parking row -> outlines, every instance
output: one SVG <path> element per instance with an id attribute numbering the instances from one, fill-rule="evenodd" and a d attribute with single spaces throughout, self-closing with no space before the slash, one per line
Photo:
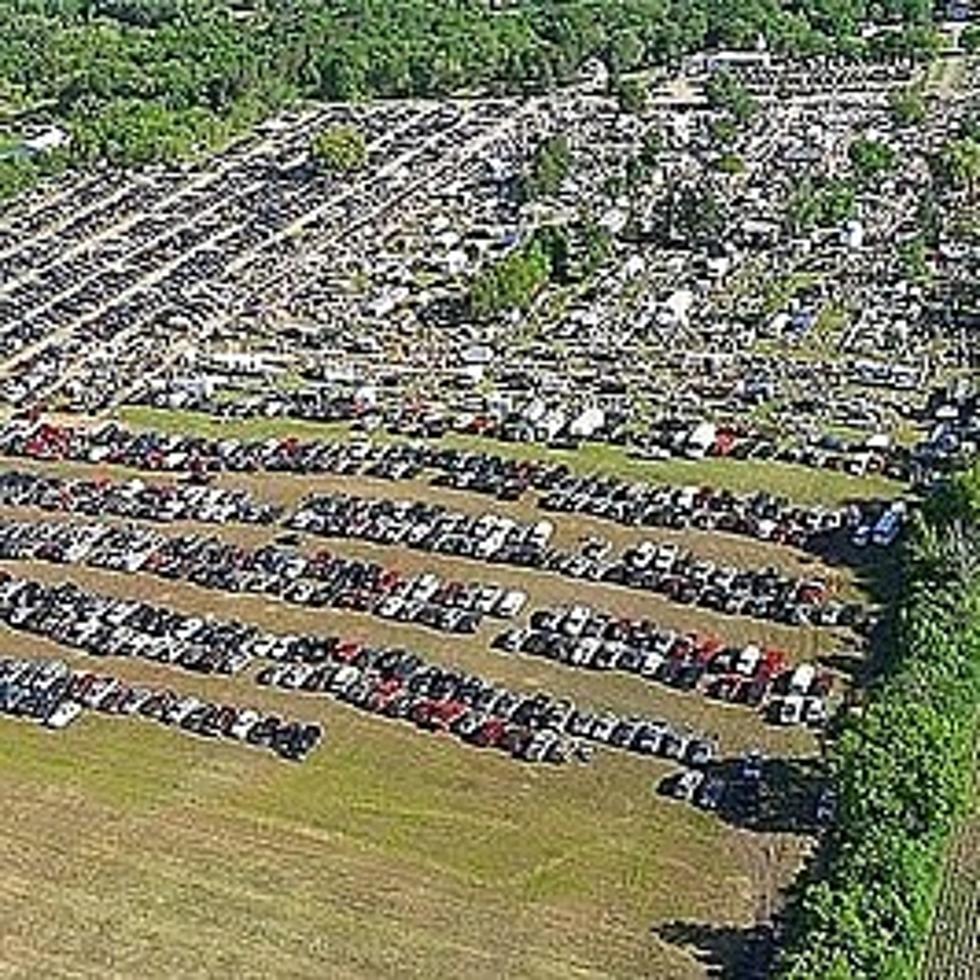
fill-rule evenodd
<path id="1" fill-rule="evenodd" d="M 527 626 L 513 627 L 497 635 L 492 646 L 497 650 L 547 659 L 572 668 L 626 673 L 682 691 L 696 692 L 726 703 L 758 709 L 776 723 L 822 726 L 828 717 L 828 701 L 833 688 L 832 676 L 807 662 L 791 667 L 785 652 L 752 644 L 736 647 L 716 637 L 694 632 L 681 632 L 661 627 L 647 620 L 631 620 L 579 604 L 534 610 Z"/>
<path id="2" fill-rule="evenodd" d="M 702 486 L 671 487 L 629 482 L 612 477 L 589 477 L 569 476 L 553 489 L 541 495 L 539 505 L 547 511 L 581 514 L 612 521 L 622 525 L 718 531 L 811 550 L 846 541 L 846 530 L 876 518 L 886 506 L 870 502 L 855 502 L 844 508 L 797 505 L 784 498 L 765 492 L 743 495 Z"/>
<path id="3" fill-rule="evenodd" d="M 676 603 L 697 605 L 718 612 L 798 625 L 868 627 L 870 620 L 861 604 L 836 601 L 822 578 L 796 579 L 771 567 L 751 570 L 700 559 L 672 543 L 643 541 L 615 556 L 607 543 L 593 539 L 577 554 L 548 547 L 555 527 L 548 519 L 526 524 L 498 514 L 467 515 L 428 502 L 362 498 L 339 494 L 317 494 L 306 498 L 286 520 L 291 529 L 327 537 L 350 538 L 493 562 L 535 567 L 568 576 L 655 592 Z M 509 616 L 519 611 L 524 601 L 515 591 L 505 596 L 478 584 L 442 583 L 431 574 L 422 582 L 405 579 L 394 570 L 371 566 L 366 580 L 358 563 L 322 556 L 313 562 L 269 548 L 247 553 L 215 539 L 206 543 L 195 537 L 162 539 L 147 567 L 159 574 L 241 591 L 256 590 L 247 573 L 259 568 L 279 581 L 263 580 L 259 588 L 305 604 L 347 606 L 448 631 L 471 632 L 479 627 L 480 613 L 498 610 Z M 255 501 L 247 492 L 198 485 L 149 483 L 142 481 L 70 480 L 27 472 L 10 471 L 0 474 L 0 503 L 101 516 L 105 514 L 162 522 L 187 519 L 224 523 L 234 521 L 270 524 L 280 516 L 279 508 Z M 123 538 L 113 564 L 133 549 L 133 540 Z"/>
<path id="4" fill-rule="evenodd" d="M 257 677 L 260 683 L 334 698 L 367 712 L 402 720 L 426 731 L 449 733 L 476 747 L 496 749 L 522 761 L 560 764 L 571 761 L 589 762 L 595 748 L 603 746 L 637 754 L 674 759 L 691 766 L 705 766 L 715 758 L 716 746 L 714 740 L 655 718 L 589 708 L 549 692 L 519 693 L 468 672 L 431 663 L 412 650 L 371 646 L 335 637 L 324 646 L 316 644 L 310 657 L 310 644 L 297 640 L 300 650 L 261 670 Z"/>
<path id="5" fill-rule="evenodd" d="M 65 678 L 68 673 L 67 667 L 59 661 L 34 661 L 3 658 L 0 662 L 0 714 L 36 722 L 54 730 L 62 730 L 74 722 L 82 712 L 82 705 L 66 698 Z"/>
<path id="6" fill-rule="evenodd" d="M 235 545 L 216 537 L 193 534 L 167 535 L 140 526 L 123 525 L 0 521 L 0 557 L 22 560 L 40 560 L 61 564 L 80 564 L 128 574 L 143 573 L 223 592 L 271 596 L 304 607 L 343 609 L 450 633 L 467 634 L 476 633 L 485 615 L 504 620 L 518 615 L 526 601 L 526 593 L 494 584 L 447 580 L 429 571 L 410 576 L 376 562 L 338 556 L 323 550 L 308 558 L 292 548 L 274 545 L 251 549 Z"/>
<path id="7" fill-rule="evenodd" d="M 833 597 L 828 582 L 818 575 L 798 579 L 770 566 L 759 569 L 745 569 L 700 558 L 671 542 L 643 540 L 607 562 L 596 562 L 591 570 L 594 577 L 628 587 L 653 591 L 675 602 L 695 605 L 729 615 L 738 615 L 796 625 L 867 628 L 871 621 L 865 606 L 855 602 L 842 602 Z"/>
<path id="8" fill-rule="evenodd" d="M 204 700 L 192 695 L 182 695 L 170 689 L 131 685 L 112 676 L 72 670 L 63 661 L 4 658 L 0 660 L 0 713 L 33 720 L 55 730 L 65 729 L 87 710 L 107 715 L 141 718 L 209 739 L 223 739 L 270 750 L 283 759 L 301 762 L 320 744 L 324 734 L 321 724 L 287 719 L 275 714 L 227 703 Z"/>
<path id="9" fill-rule="evenodd" d="M 146 603 L 116 599 L 83 590 L 70 582 L 52 586 L 5 574 L 0 579 L 0 619 L 14 630 L 50 639 L 93 656 L 132 656 L 193 670 L 237 672 L 255 657 L 267 662 L 255 677 L 259 684 L 330 697 L 362 710 L 406 721 L 428 731 L 452 733 L 469 744 L 498 750 L 527 762 L 589 761 L 595 746 L 604 745 L 645 755 L 659 755 L 693 765 L 705 765 L 715 757 L 714 741 L 660 720 L 589 709 L 547 692 L 519 693 L 467 672 L 429 662 L 415 652 L 399 648 L 375 647 L 334 636 L 271 633 L 242 623 L 190 616 Z M 236 711 L 195 698 L 132 687 L 88 673 L 60 686 L 60 697 L 89 708 L 148 716 L 205 735 L 230 734 L 273 747 L 282 754 L 298 754 L 314 729 L 308 725 L 262 722 L 253 710 Z M 54 715 L 55 706 L 47 702 L 44 719 Z"/>
<path id="10" fill-rule="evenodd" d="M 240 624 L 187 615 L 137 600 L 124 600 L 86 590 L 70 582 L 51 585 L 2 572 L 0 576 L 0 620 L 12 629 L 47 638 L 97 657 L 133 657 L 205 674 L 236 674 L 245 669 L 253 660 L 248 648 L 258 631 Z"/>
<path id="11" fill-rule="evenodd" d="M 614 555 L 610 545 L 592 538 L 578 554 L 549 546 L 555 528 L 551 521 L 521 522 L 500 514 L 471 515 L 428 502 L 320 493 L 305 498 L 287 520 L 289 528 L 323 537 L 360 540 L 391 546 L 402 546 L 432 553 L 552 571 L 565 576 L 615 584 L 632 589 L 655 592 L 676 603 L 698 605 L 720 613 L 765 619 L 792 625 L 867 627 L 868 614 L 860 604 L 841 602 L 832 597 L 827 582 L 817 576 L 799 580 L 774 568 L 744 569 L 700 559 L 673 544 L 645 541 Z"/>
<path id="12" fill-rule="evenodd" d="M 506 459 L 491 453 L 470 452 L 406 443 L 383 445 L 360 441 L 337 442 L 272 439 L 266 441 L 216 440 L 154 432 L 134 432 L 112 422 L 89 430 L 40 422 L 12 422 L 0 431 L 0 453 L 40 459 L 119 463 L 143 469 L 203 472 L 287 472 L 307 475 L 327 473 L 395 479 L 413 479 L 430 470 L 436 484 L 516 499 L 529 487 L 539 491 L 538 504 L 546 510 L 587 515 L 625 525 L 712 530 L 813 550 L 846 542 L 849 530 L 876 523 L 888 506 L 872 501 L 854 502 L 845 507 L 803 506 L 769 493 L 742 494 L 700 486 L 671 486 L 627 481 L 616 477 L 574 475 L 566 464 Z M 876 546 L 891 546 L 903 523 L 898 519 L 893 530 L 874 538 Z"/>
<path id="13" fill-rule="evenodd" d="M 239 523 L 272 524 L 281 516 L 282 509 L 272 504 L 259 503 L 245 490 L 220 488 L 188 482 L 174 483 L 145 482 L 139 479 L 120 481 L 105 479 L 69 479 L 47 474 L 13 470 L 0 471 L 0 504 L 36 507 L 47 510 L 98 516 L 106 515 L 159 522 L 190 520 L 212 523 Z"/>

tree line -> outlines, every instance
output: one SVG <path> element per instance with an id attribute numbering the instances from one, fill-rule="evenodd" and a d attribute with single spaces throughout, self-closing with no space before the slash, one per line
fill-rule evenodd
<path id="1" fill-rule="evenodd" d="M 932 8 L 928 0 L 798 0 L 792 4 L 767 0 L 525 0 L 495 10 L 483 0 L 240 0 L 234 4 L 216 0 L 8 0 L 0 6 L 0 120 L 14 126 L 18 110 L 33 115 L 46 113 L 73 133 L 72 163 L 101 159 L 123 164 L 156 162 L 207 151 L 298 96 L 337 100 L 399 96 L 434 96 L 455 90 L 540 91 L 570 80 L 586 60 L 598 57 L 616 77 L 635 68 L 675 63 L 687 52 L 714 46 L 749 46 L 764 36 L 773 50 L 793 55 L 838 52 L 853 57 L 882 55 L 861 33 L 861 25 L 870 19 L 906 25 L 910 45 L 931 24 Z M 18 185 L 36 162 L 3 158 L 2 167 L 16 172 L 0 179 L 0 187 Z"/>
<path id="2" fill-rule="evenodd" d="M 963 820 L 974 785 L 975 754 L 980 722 L 980 462 L 928 501 L 903 555 L 904 585 L 891 648 L 864 704 L 848 713 L 828 759 L 840 799 L 837 818 L 789 910 L 785 943 L 777 974 L 783 980 L 894 980 L 917 977 L 937 900 L 945 855 L 951 836 Z"/>

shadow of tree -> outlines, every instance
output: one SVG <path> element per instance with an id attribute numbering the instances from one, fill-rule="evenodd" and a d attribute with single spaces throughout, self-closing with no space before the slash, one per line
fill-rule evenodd
<path id="1" fill-rule="evenodd" d="M 822 654 L 817 657 L 817 662 L 821 668 L 827 669 L 846 676 L 852 682 L 861 678 L 865 670 L 865 659 L 861 654 L 837 651 L 830 654 Z"/>
<path id="2" fill-rule="evenodd" d="M 762 833 L 816 834 L 821 828 L 817 815 L 817 804 L 821 791 L 826 785 L 826 774 L 819 758 L 771 758 L 762 760 L 760 778 L 747 779 L 742 776 L 743 760 L 734 758 L 719 760 L 704 768 L 706 777 L 716 777 L 724 782 L 724 790 L 714 809 L 718 817 L 730 825 L 745 830 Z M 665 776 L 658 786 L 658 791 L 667 796 L 674 796 L 678 781 L 683 774 L 675 772 Z"/>
<path id="3" fill-rule="evenodd" d="M 764 980 L 769 974 L 774 948 L 773 929 L 767 925 L 743 927 L 674 921 L 653 926 L 652 931 L 659 940 L 690 953 L 706 970 L 707 976 L 719 980 Z"/>

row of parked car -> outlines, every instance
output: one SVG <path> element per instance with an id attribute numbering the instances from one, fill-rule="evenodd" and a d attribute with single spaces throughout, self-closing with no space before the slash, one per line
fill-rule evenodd
<path id="1" fill-rule="evenodd" d="M 252 708 L 201 699 L 193 695 L 183 695 L 168 688 L 163 689 L 133 686 L 109 676 L 83 673 L 74 675 L 67 695 L 86 707 L 113 714 L 134 715 L 204 737 L 230 739 L 252 746 L 270 749 L 282 758 L 292 761 L 302 761 L 323 741 L 324 729 L 319 723 L 293 720 Z"/>
<path id="2" fill-rule="evenodd" d="M 53 729 L 64 729 L 86 710 L 96 710 L 104 714 L 140 717 L 207 738 L 224 738 L 271 750 L 281 757 L 293 761 L 302 761 L 323 739 L 323 727 L 316 723 L 284 719 L 278 715 L 176 693 L 172 690 L 130 685 L 112 676 L 72 670 L 63 661 L 4 658 L 0 660 L 0 713 L 35 719 Z"/>
<path id="3" fill-rule="evenodd" d="M 213 670 L 217 655 L 227 670 L 240 670 L 255 657 L 269 662 L 257 674 L 258 683 L 312 693 L 323 693 L 364 710 L 406 720 L 429 731 L 447 731 L 474 745 L 497 748 L 527 762 L 588 761 L 595 743 L 647 754 L 658 754 L 694 765 L 708 764 L 715 755 L 712 741 L 674 728 L 658 720 L 591 711 L 546 692 L 520 694 L 469 673 L 426 662 L 419 654 L 401 649 L 373 647 L 334 636 L 272 634 L 244 624 L 189 616 L 143 602 L 117 599 L 86 591 L 73 584 L 46 585 L 4 573 L 0 581 L 0 619 L 14 629 L 46 637 L 96 656 L 139 656 L 177 666 L 199 669 L 204 658 Z M 131 688 L 111 679 L 85 673 L 58 688 L 61 697 L 89 708 L 139 714 L 206 735 L 233 734 L 299 759 L 319 740 L 319 727 L 259 718 L 257 713 L 159 691 Z M 43 718 L 51 718 L 54 708 L 46 701 Z"/>
<path id="4" fill-rule="evenodd" d="M 626 549 L 618 559 L 599 567 L 600 577 L 605 581 L 657 592 L 675 602 L 697 605 L 730 615 L 740 615 L 797 625 L 866 627 L 869 621 L 865 607 L 857 602 L 844 603 L 832 598 L 826 579 L 816 576 L 803 579 L 793 577 L 771 566 L 758 569 L 744 569 L 699 558 L 674 543 L 644 540 Z"/>
<path id="5" fill-rule="evenodd" d="M 173 483 L 146 482 L 139 479 L 120 481 L 105 479 L 69 479 L 42 473 L 8 470 L 0 473 L 0 504 L 24 506 L 96 516 L 106 515 L 161 522 L 185 520 L 219 523 L 237 522 L 241 523 L 272 524 L 280 517 L 282 509 L 274 505 L 257 502 L 246 490 L 220 488 L 187 482 Z"/>
<path id="6" fill-rule="evenodd" d="M 323 550 L 307 558 L 292 548 L 273 544 L 254 549 L 243 548 L 215 537 L 194 534 L 168 535 L 141 526 L 0 521 L 0 557 L 83 564 L 124 573 L 141 572 L 223 591 L 277 596 L 288 603 L 358 611 L 381 618 L 420 625 L 444 632 L 474 633 L 486 615 L 502 619 L 518 615 L 526 601 L 526 593 L 494 584 L 448 580 L 428 571 L 410 577 L 379 563 L 337 556 Z"/>
<path id="7" fill-rule="evenodd" d="M 874 524 L 885 505 L 875 502 L 854 503 L 842 508 L 798 505 L 778 496 L 763 492 L 745 495 L 703 486 L 670 487 L 628 482 L 615 477 L 597 476 L 569 476 L 554 489 L 541 495 L 539 505 L 548 511 L 584 514 L 626 525 L 713 530 L 814 550 L 847 541 L 847 531 L 867 523 Z M 875 542 L 885 547 L 894 542 L 893 538 Z"/>
<path id="8" fill-rule="evenodd" d="M 242 624 L 188 615 L 137 600 L 124 600 L 85 590 L 71 582 L 51 585 L 0 571 L 0 620 L 12 629 L 46 637 L 60 644 L 78 649 L 94 656 L 136 657 L 201 673 L 235 674 L 245 669 L 253 659 L 248 648 L 258 631 Z"/>
<path id="9" fill-rule="evenodd" d="M 14 421 L 0 431 L 0 453 L 39 459 L 118 463 L 149 470 L 189 471 L 194 473 L 272 471 L 366 475 L 391 479 L 410 479 L 432 471 L 434 483 L 514 500 L 530 487 L 540 491 L 539 503 L 545 509 L 586 514 L 628 525 L 714 529 L 807 548 L 818 547 L 863 525 L 874 527 L 886 505 L 866 501 L 839 508 L 799 505 L 769 493 L 741 495 L 729 491 L 696 486 L 675 487 L 623 480 L 616 477 L 574 475 L 565 463 L 508 459 L 495 454 L 408 443 L 380 445 L 364 441 L 333 442 L 275 438 L 266 441 L 218 440 L 154 432 L 135 432 L 113 423 L 86 429 L 29 421 Z M 875 545 L 889 547 L 900 529 L 901 521 L 895 530 L 874 538 Z"/>
<path id="10" fill-rule="evenodd" d="M 67 698 L 64 677 L 68 670 L 62 662 L 41 660 L 35 661 L 3 657 L 0 661 L 0 714 L 30 720 L 56 730 L 61 730 L 73 723 L 82 712 L 81 705 Z"/>
<path id="11" fill-rule="evenodd" d="M 699 605 L 716 611 L 798 625 L 866 627 L 870 619 L 861 604 L 839 602 L 832 598 L 823 578 L 796 579 L 771 567 L 751 571 L 700 559 L 671 543 L 641 542 L 616 556 L 609 545 L 593 538 L 578 555 L 549 546 L 554 527 L 551 521 L 523 522 L 491 512 L 478 516 L 456 512 L 442 505 L 418 501 L 369 498 L 337 493 L 312 495 L 302 502 L 289 520 L 289 527 L 320 536 L 357 539 L 495 562 L 537 567 L 573 577 L 602 581 L 659 593 L 674 602 Z"/>
<path id="12" fill-rule="evenodd" d="M 784 652 L 752 644 L 737 648 L 715 637 L 663 628 L 648 620 L 627 619 L 580 604 L 534 610 L 527 626 L 510 628 L 495 637 L 495 649 L 549 659 L 574 668 L 630 673 L 683 691 L 698 691 L 714 699 L 761 709 L 776 722 L 822 724 L 827 718 L 827 701 L 833 686 L 832 676 L 807 663 L 792 667 Z M 797 714 L 784 707 L 785 702 L 801 708 Z"/>
<path id="13" fill-rule="evenodd" d="M 645 755 L 657 755 L 697 767 L 709 764 L 716 754 L 714 741 L 656 719 L 588 709 L 548 692 L 518 693 L 468 672 L 431 663 L 417 653 L 399 648 L 377 647 L 335 637 L 327 639 L 292 637 L 272 663 L 257 674 L 259 683 L 330 696 L 362 710 L 404 720 L 429 731 L 452 733 L 469 744 L 497 749 L 523 761 L 559 763 L 590 760 L 594 746 L 602 745 Z"/>
<path id="14" fill-rule="evenodd" d="M 183 434 L 132 430 L 113 422 L 86 428 L 32 420 L 14 420 L 0 430 L 0 454 L 43 459 L 115 464 L 153 471 L 232 472 L 287 472 L 305 475 L 322 474 L 359 475 L 392 480 L 415 479 L 428 470 L 441 485 L 465 487 L 476 492 L 494 493 L 508 485 L 522 492 L 529 487 L 548 489 L 570 473 L 567 464 L 505 459 L 495 454 L 446 449 L 419 442 L 373 442 L 366 439 L 341 441 L 300 440 L 292 436 L 265 440 L 213 439 Z"/>
<path id="15" fill-rule="evenodd" d="M 716 769 L 685 769 L 666 776 L 658 785 L 658 791 L 664 795 L 689 803 L 708 811 L 724 811 L 740 817 L 751 817 L 758 808 L 764 784 L 765 757 L 757 750 L 751 750 L 738 759 L 728 778 Z"/>
<path id="16" fill-rule="evenodd" d="M 819 782 L 798 792 L 790 802 L 786 798 L 784 781 L 777 772 L 779 761 L 765 758 L 758 750 L 750 750 L 738 759 L 720 763 L 705 769 L 682 769 L 663 778 L 657 786 L 658 793 L 691 804 L 705 810 L 719 812 L 726 818 L 746 826 L 758 826 L 768 810 L 770 819 L 777 816 L 784 821 L 790 821 L 800 827 L 808 826 L 814 830 L 831 825 L 838 809 L 837 793 L 831 785 Z"/>
<path id="17" fill-rule="evenodd" d="M 625 551 L 618 559 L 597 556 L 590 560 L 546 548 L 554 529 L 550 520 L 524 524 L 494 513 L 475 517 L 426 503 L 323 494 L 306 499 L 288 521 L 291 528 L 328 536 L 350 537 L 490 560 L 536 564 L 565 573 L 655 591 L 676 602 L 701 605 L 719 612 L 803 625 L 864 626 L 866 616 L 860 604 L 832 602 L 822 579 L 796 580 L 771 568 L 752 572 L 699 559 L 674 544 L 645 541 Z M 101 515 L 108 514 L 164 521 L 190 518 L 207 521 L 242 521 L 270 523 L 279 517 L 278 508 L 255 503 L 247 492 L 186 484 L 69 480 L 15 471 L 0 474 L 0 503 Z M 413 621 L 447 631 L 472 632 L 479 626 L 479 611 L 489 612 L 474 590 L 457 583 L 443 590 L 430 574 L 423 583 L 398 581 L 398 574 L 389 569 L 376 584 L 383 595 L 372 594 L 357 601 L 384 617 Z M 297 600 L 311 604 L 333 603 L 341 593 L 325 597 L 322 590 L 296 584 Z M 520 607 L 520 598 L 515 593 L 499 600 L 503 608 Z M 342 585 L 344 570 L 333 566 L 328 578 Z"/>
<path id="18" fill-rule="evenodd" d="M 478 516 L 454 511 L 442 505 L 422 501 L 370 498 L 338 493 L 318 493 L 304 499 L 287 521 L 292 529 L 328 537 L 360 539 L 387 545 L 400 545 L 422 550 L 483 560 L 524 564 L 542 564 L 554 531 L 553 522 L 546 520 L 530 523 L 517 521 L 504 515 L 488 513 Z M 532 556 L 532 560 L 521 560 L 521 556 Z"/>

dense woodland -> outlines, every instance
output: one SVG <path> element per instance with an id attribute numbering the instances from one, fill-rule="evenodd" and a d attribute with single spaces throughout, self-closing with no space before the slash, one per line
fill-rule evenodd
<path id="1" fill-rule="evenodd" d="M 906 544 L 904 597 L 897 614 L 895 637 L 865 706 L 849 713 L 829 755 L 840 795 L 840 813 L 792 908 L 780 976 L 787 980 L 911 978 L 919 975 L 919 963 L 932 922 L 948 841 L 964 817 L 973 789 L 980 697 L 980 463 L 928 501 L 913 538 Z"/>
<path id="2" fill-rule="evenodd" d="M 673 63 L 686 52 L 713 46 L 751 46 L 764 36 L 773 50 L 805 55 L 832 51 L 853 58 L 905 55 L 930 48 L 933 7 L 928 0 L 796 0 L 538 0 L 494 5 L 482 0 L 346 0 L 268 0 L 233 4 L 216 0 L 4 0 L 0 5 L 0 122 L 14 136 L 19 119 L 41 115 L 65 123 L 74 135 L 70 159 L 35 161 L 5 157 L 0 163 L 0 194 L 12 192 L 35 176 L 34 169 L 101 159 L 137 164 L 177 158 L 217 146 L 264 115 L 300 96 L 347 100 L 375 96 L 429 96 L 460 89 L 542 90 L 570 79 L 586 59 L 600 57 L 616 77 L 635 68 Z M 873 39 L 861 39 L 859 26 L 869 19 L 902 25 Z"/>

